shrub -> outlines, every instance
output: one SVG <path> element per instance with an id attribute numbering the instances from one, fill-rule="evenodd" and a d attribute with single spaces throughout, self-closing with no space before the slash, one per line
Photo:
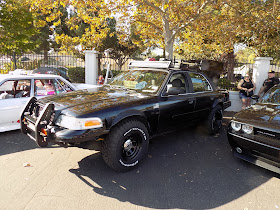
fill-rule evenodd
<path id="1" fill-rule="evenodd" d="M 69 78 L 72 83 L 85 83 L 85 68 L 83 67 L 69 67 L 68 70 L 68 74 Z"/>
<path id="2" fill-rule="evenodd" d="M 123 71 L 120 70 L 110 70 L 113 75 L 114 78 L 116 76 Z M 101 72 L 102 75 L 105 79 L 106 75 L 107 69 L 103 69 Z M 109 76 L 113 76 L 109 74 L 108 76 L 111 77 Z"/>
<path id="3" fill-rule="evenodd" d="M 225 89 L 234 91 L 238 91 L 237 87 L 238 81 L 237 83 L 231 82 L 232 81 L 226 78 L 220 78 L 218 81 L 217 86 L 221 89 Z"/>

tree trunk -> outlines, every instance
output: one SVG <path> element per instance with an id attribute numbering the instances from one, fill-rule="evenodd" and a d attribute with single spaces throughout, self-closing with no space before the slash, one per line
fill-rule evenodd
<path id="1" fill-rule="evenodd" d="M 227 76 L 230 81 L 235 82 L 234 72 L 235 58 L 234 52 L 233 51 L 231 52 L 226 54 L 222 56 L 222 61 L 224 62 L 224 66 L 225 70 L 227 72 Z"/>
<path id="2" fill-rule="evenodd" d="M 173 58 L 173 53 L 174 37 L 172 31 L 170 29 L 169 22 L 166 18 L 163 22 L 164 24 L 164 35 L 165 49 L 166 57 L 168 60 L 172 60 Z"/>
<path id="3" fill-rule="evenodd" d="M 174 40 L 172 40 L 168 42 L 165 42 L 165 49 L 166 57 L 167 59 L 172 61 L 173 57 L 173 50 Z"/>
<path id="4" fill-rule="evenodd" d="M 44 64 L 47 65 L 48 63 L 48 50 L 44 49 Z"/>
<path id="5" fill-rule="evenodd" d="M 13 54 L 14 68 L 14 70 L 17 69 L 17 57 L 15 51 Z"/>

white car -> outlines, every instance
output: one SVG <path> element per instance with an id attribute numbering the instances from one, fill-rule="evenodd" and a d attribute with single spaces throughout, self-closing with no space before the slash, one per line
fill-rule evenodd
<path id="1" fill-rule="evenodd" d="M 50 95 L 55 95 L 71 91 L 82 89 L 86 89 L 88 85 L 84 85 L 80 88 L 75 86 L 68 81 L 62 77 L 57 75 L 43 74 L 29 74 L 25 75 L 13 74 L 15 75 L 7 74 L 0 74 L 0 132 L 3 132 L 13 130 L 20 129 L 20 125 L 19 121 L 20 117 L 20 114 L 26 103 L 30 98 L 34 96 L 38 98 L 43 97 Z"/>

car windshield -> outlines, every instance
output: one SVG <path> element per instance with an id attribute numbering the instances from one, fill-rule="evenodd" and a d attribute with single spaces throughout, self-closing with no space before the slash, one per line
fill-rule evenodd
<path id="1" fill-rule="evenodd" d="M 116 86 L 122 88 L 135 90 L 141 92 L 145 92 L 156 93 L 159 89 L 163 82 L 168 72 L 164 71 L 146 70 L 131 70 L 133 71 L 129 71 L 123 72 L 114 78 L 113 79 L 109 84 L 112 86 Z"/>
<path id="2" fill-rule="evenodd" d="M 272 88 L 264 94 L 265 95 L 261 98 L 260 103 L 263 103 L 276 104 L 280 105 L 280 87 L 274 87 Z"/>

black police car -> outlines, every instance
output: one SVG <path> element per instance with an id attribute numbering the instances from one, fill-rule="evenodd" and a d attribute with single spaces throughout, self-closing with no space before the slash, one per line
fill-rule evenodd
<path id="1" fill-rule="evenodd" d="M 232 118 L 228 128 L 228 140 L 236 156 L 242 159 L 257 165 L 275 172 L 280 173 L 280 86 L 276 86 L 267 91 L 262 98 L 260 98 L 259 102 L 246 109 L 239 112 Z M 259 97 L 255 96 L 256 100 Z"/>
<path id="2" fill-rule="evenodd" d="M 202 73 L 170 68 L 170 61 L 150 62 L 133 62 L 129 64 L 130 70 L 117 75 L 109 84 L 90 91 L 76 91 L 53 97 L 47 97 L 39 100 L 32 98 L 23 110 L 21 117 L 21 128 L 22 132 L 29 135 L 41 147 L 46 147 L 50 141 L 64 146 L 71 145 L 92 148 L 100 146 L 103 158 L 110 167 L 117 171 L 126 171 L 137 165 L 147 153 L 149 144 L 149 139 L 153 136 L 181 128 L 189 124 L 193 124 L 206 119 L 206 128 L 210 134 L 215 134 L 221 126 L 223 115 L 223 110 L 231 105 L 228 99 L 228 91 L 217 91 L 211 81 Z"/>

